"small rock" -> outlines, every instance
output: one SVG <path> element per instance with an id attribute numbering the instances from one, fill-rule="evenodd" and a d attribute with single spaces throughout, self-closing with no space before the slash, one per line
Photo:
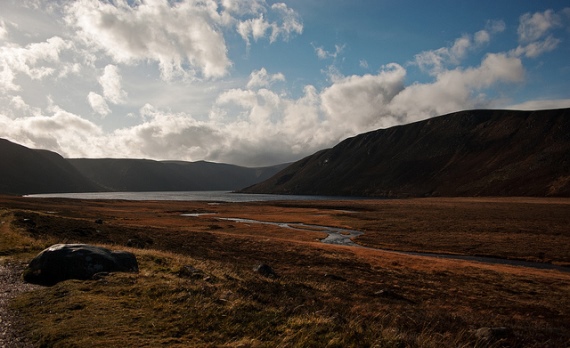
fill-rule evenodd
<path id="1" fill-rule="evenodd" d="M 277 278 L 278 276 L 272 268 L 268 265 L 264 264 L 261 264 L 257 266 L 252 269 L 263 276 L 271 278 Z"/>
<path id="2" fill-rule="evenodd" d="M 326 273 L 325 273 L 324 277 L 330 279 L 337 281 L 343 281 L 343 282 L 347 281 L 347 279 L 343 277 L 337 275 Z"/>
<path id="3" fill-rule="evenodd" d="M 380 296 L 386 298 L 397 300 L 406 301 L 411 303 L 412 301 L 399 294 L 388 288 L 386 288 L 378 291 L 374 293 L 375 295 Z"/>
<path id="4" fill-rule="evenodd" d="M 186 266 L 182 266 L 178 273 L 179 278 L 180 277 L 198 279 L 203 279 L 205 275 L 204 272 L 194 267 L 189 265 L 184 265 Z"/>
<path id="5" fill-rule="evenodd" d="M 475 336 L 478 340 L 488 342 L 495 341 L 500 339 L 505 338 L 509 335 L 510 329 L 506 327 L 481 327 L 475 331 Z"/>

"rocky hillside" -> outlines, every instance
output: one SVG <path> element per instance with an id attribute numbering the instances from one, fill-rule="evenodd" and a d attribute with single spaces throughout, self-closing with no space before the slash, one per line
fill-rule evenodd
<path id="1" fill-rule="evenodd" d="M 428 196 L 570 196 L 570 109 L 532 111 L 480 110 L 458 112 L 406 125 L 365 133 L 343 141 L 333 148 L 318 152 L 291 165 L 267 181 L 247 188 L 243 192 L 258 193 L 336 195 L 387 197 Z"/>
<path id="2" fill-rule="evenodd" d="M 102 188 L 85 177 L 74 167 L 58 154 L 50 151 L 29 149 L 29 148 L 16 144 L 4 139 L 0 139 L 0 193 L 19 194 L 47 193 L 68 192 L 85 192 L 102 191 Z"/>

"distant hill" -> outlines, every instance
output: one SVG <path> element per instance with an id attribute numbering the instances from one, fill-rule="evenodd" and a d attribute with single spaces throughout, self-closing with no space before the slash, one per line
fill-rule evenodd
<path id="1" fill-rule="evenodd" d="M 16 144 L 4 139 L 0 139 L 0 193 L 17 194 L 47 193 L 68 192 L 85 192 L 102 191 L 102 188 L 85 177 L 74 167 L 58 154 L 50 151 L 42 150 L 35 150 Z"/>
<path id="2" fill-rule="evenodd" d="M 90 180 L 111 191 L 186 191 L 209 190 L 236 190 L 266 180 L 287 166 L 286 164 L 266 167 L 252 168 L 201 161 L 195 162 L 173 161 L 159 161 L 139 159 L 68 159 L 69 163 Z"/>
<path id="3" fill-rule="evenodd" d="M 294 163 L 270 179 L 241 191 L 248 193 L 371 196 L 376 197 L 443 196 L 570 196 L 570 109 L 535 111 L 479 110 L 458 112 L 406 125 L 366 133 L 347 139 L 331 149 L 323 150 Z"/>
<path id="4" fill-rule="evenodd" d="M 287 164 L 265 167 L 251 168 L 201 161 L 195 162 L 173 161 L 158 161 L 138 159 L 65 159 L 57 153 L 45 150 L 35 150 L 16 144 L 4 139 L 0 139 L 0 193 L 11 194 L 56 193 L 114 191 L 182 191 L 205 190 L 236 190 L 266 180 L 287 166 Z"/>

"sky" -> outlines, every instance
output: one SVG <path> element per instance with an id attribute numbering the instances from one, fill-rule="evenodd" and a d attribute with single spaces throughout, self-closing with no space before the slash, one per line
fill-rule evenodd
<path id="1" fill-rule="evenodd" d="M 409 123 L 461 110 L 485 108 L 530 110 L 570 107 L 570 5 L 569 1 L 501 0 L 460 1 L 452 0 L 283 0 L 0 0 L 0 137 L 27 146 L 55 151 L 67 158 L 142 158 L 160 160 L 209 161 L 255 167 L 295 161 L 357 134 Z"/>

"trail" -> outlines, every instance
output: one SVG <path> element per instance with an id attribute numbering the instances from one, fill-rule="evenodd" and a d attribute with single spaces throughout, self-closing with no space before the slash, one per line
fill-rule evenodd
<path id="1" fill-rule="evenodd" d="M 18 331 L 18 321 L 17 314 L 9 309 L 9 305 L 11 300 L 21 293 L 33 290 L 38 286 L 24 283 L 21 276 L 24 265 L 13 263 L 4 257 L 0 257 L 0 347 L 5 348 L 30 348 L 35 346 L 22 338 Z"/>

